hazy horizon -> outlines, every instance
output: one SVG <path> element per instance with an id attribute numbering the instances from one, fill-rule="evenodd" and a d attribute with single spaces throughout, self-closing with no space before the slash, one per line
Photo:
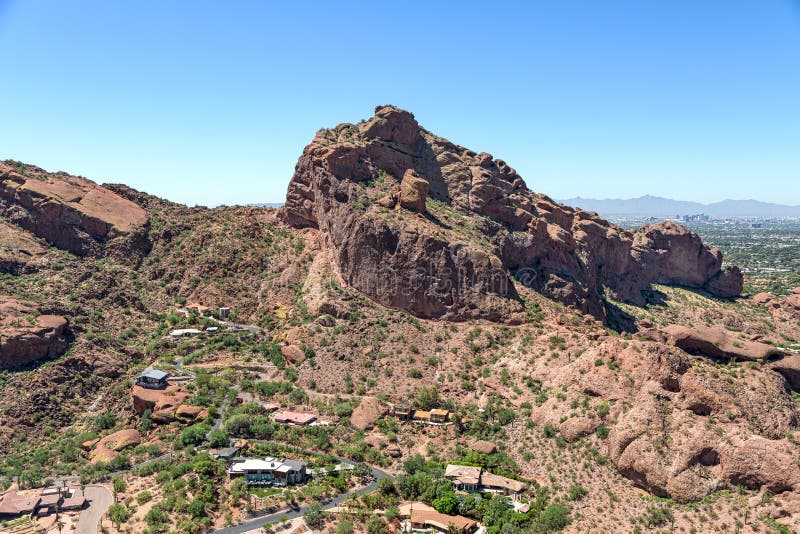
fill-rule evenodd
<path id="1" fill-rule="evenodd" d="M 84 176 L 99 182 L 118 182 L 189 206 L 281 202 L 298 157 L 318 129 L 367 118 L 378 104 L 393 104 L 412 111 L 425 129 L 473 150 L 489 152 L 514 166 L 532 190 L 557 198 L 635 198 L 646 194 L 705 203 L 734 198 L 800 205 L 800 100 L 800 9 L 794 0 L 647 3 L 621 0 L 602 5 L 574 0 L 556 3 L 412 3 L 403 7 L 366 2 L 330 5 L 239 3 L 233 8 L 210 2 L 126 4 L 84 0 L 73 3 L 0 1 L 0 57 L 8 80 L 0 88 L 0 98 L 7 103 L 0 132 L 0 156 Z"/>

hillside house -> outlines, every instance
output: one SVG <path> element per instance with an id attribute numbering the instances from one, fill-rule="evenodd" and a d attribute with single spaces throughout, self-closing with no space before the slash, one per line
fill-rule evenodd
<path id="1" fill-rule="evenodd" d="M 300 484 L 304 482 L 308 476 L 306 463 L 287 459 L 279 459 L 272 457 L 262 459 L 248 459 L 242 462 L 234 463 L 228 471 L 231 477 L 242 476 L 248 485 L 269 485 L 284 486 Z"/>
<path id="2" fill-rule="evenodd" d="M 163 371 L 155 369 L 151 369 L 144 372 L 136 378 L 135 383 L 138 386 L 148 389 L 165 389 L 168 385 L 169 374 Z"/>
<path id="3" fill-rule="evenodd" d="M 448 464 L 444 474 L 445 479 L 450 480 L 456 489 L 469 492 L 478 492 L 480 488 L 481 468 L 479 467 Z"/>
<path id="4" fill-rule="evenodd" d="M 395 417 L 401 420 L 407 420 L 411 419 L 413 411 L 411 405 L 406 403 L 397 403 L 390 405 L 390 414 Z"/>
<path id="5" fill-rule="evenodd" d="M 193 328 L 186 328 L 184 329 L 177 329 L 170 331 L 169 336 L 174 339 L 177 339 L 190 337 L 194 337 L 203 333 L 201 330 Z"/>
<path id="6" fill-rule="evenodd" d="M 39 505 L 41 499 L 39 496 L 23 495 L 13 492 L 8 492 L 0 498 L 0 518 L 5 519 L 22 516 L 31 516 L 36 510 Z"/>
<path id="7" fill-rule="evenodd" d="M 526 489 L 527 485 L 523 482 L 487 472 L 481 473 L 480 487 L 480 491 L 487 493 L 494 493 L 509 496 L 516 497 Z"/>
<path id="8" fill-rule="evenodd" d="M 453 533 L 470 533 L 474 532 L 478 525 L 476 521 L 459 515 L 453 516 L 434 511 L 413 509 L 411 512 L 411 524 L 414 529 L 427 529 L 448 534 Z"/>
<path id="9" fill-rule="evenodd" d="M 527 484 L 523 482 L 484 471 L 479 467 L 467 466 L 452 464 L 447 464 L 444 476 L 446 479 L 451 481 L 456 489 L 470 492 L 493 493 L 507 496 L 516 497 L 527 488 Z"/>
<path id="10" fill-rule="evenodd" d="M 442 424 L 447 422 L 449 417 L 450 412 L 448 410 L 438 409 L 434 409 L 430 411 L 430 422 Z"/>
<path id="11" fill-rule="evenodd" d="M 276 412 L 273 416 L 273 421 L 280 423 L 297 426 L 303 426 L 308 425 L 317 420 L 317 416 L 313 414 L 281 410 Z"/>

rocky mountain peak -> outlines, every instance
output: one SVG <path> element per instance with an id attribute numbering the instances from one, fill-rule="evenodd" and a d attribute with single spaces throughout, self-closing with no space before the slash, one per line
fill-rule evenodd
<path id="1" fill-rule="evenodd" d="M 567 207 L 528 189 L 520 175 L 504 161 L 487 153 L 470 150 L 423 130 L 410 112 L 391 106 L 378 106 L 373 117 L 356 125 L 344 123 L 333 129 L 321 130 L 301 155 L 287 192 L 285 220 L 293 226 L 318 228 L 335 254 L 335 267 L 349 284 L 385 305 L 403 308 L 421 316 L 461 320 L 471 318 L 514 320 L 523 307 L 513 277 L 546 296 L 602 318 L 606 315 L 604 296 L 643 305 L 642 292 L 653 282 L 688 285 L 728 298 L 741 293 L 742 277 L 736 269 L 721 270 L 722 255 L 705 247 L 697 235 L 675 223 L 661 223 L 632 234 L 592 213 Z M 420 198 L 412 203 L 396 202 L 409 192 L 408 172 L 412 172 L 420 191 L 428 190 L 425 209 Z"/>

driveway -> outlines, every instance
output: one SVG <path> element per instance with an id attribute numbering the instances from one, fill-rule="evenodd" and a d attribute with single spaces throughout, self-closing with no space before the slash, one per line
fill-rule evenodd
<path id="1" fill-rule="evenodd" d="M 110 490 L 104 486 L 96 485 L 90 485 L 85 488 L 85 495 L 88 501 L 88 507 L 81 511 L 76 527 L 75 534 L 96 534 L 99 530 L 98 526 L 101 518 L 106 512 L 113 502 L 113 496 Z"/>

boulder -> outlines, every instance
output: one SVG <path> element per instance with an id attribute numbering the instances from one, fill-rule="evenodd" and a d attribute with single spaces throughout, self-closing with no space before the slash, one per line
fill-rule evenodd
<path id="1" fill-rule="evenodd" d="M 102 461 L 107 462 L 112 460 L 124 449 L 137 446 L 141 443 L 141 435 L 136 429 L 124 429 L 108 435 L 102 438 L 95 444 L 93 449 L 90 453 L 90 461 L 94 463 Z"/>
<path id="2" fill-rule="evenodd" d="M 295 345 L 285 345 L 281 347 L 281 352 L 284 358 L 288 361 L 295 364 L 303 361 L 304 357 L 304 353 L 302 349 Z"/>
<path id="3" fill-rule="evenodd" d="M 426 212 L 426 201 L 429 190 L 429 183 L 424 179 L 418 176 L 414 170 L 408 169 L 403 176 L 400 186 L 399 199 L 400 206 L 406 209 L 420 213 Z"/>
<path id="4" fill-rule="evenodd" d="M 363 397 L 358 405 L 353 411 L 350 417 L 350 423 L 355 427 L 361 430 L 365 430 L 371 428 L 375 422 L 387 414 L 387 410 L 376 397 Z"/>
<path id="5" fill-rule="evenodd" d="M 570 418 L 559 425 L 558 429 L 563 438 L 568 442 L 573 442 L 594 432 L 600 424 L 600 420 L 595 417 L 578 416 Z"/>
<path id="6" fill-rule="evenodd" d="M 781 359 L 771 364 L 771 368 L 783 376 L 787 381 L 793 390 L 800 392 L 800 353 L 791 353 L 793 354 L 788 354 Z"/>

